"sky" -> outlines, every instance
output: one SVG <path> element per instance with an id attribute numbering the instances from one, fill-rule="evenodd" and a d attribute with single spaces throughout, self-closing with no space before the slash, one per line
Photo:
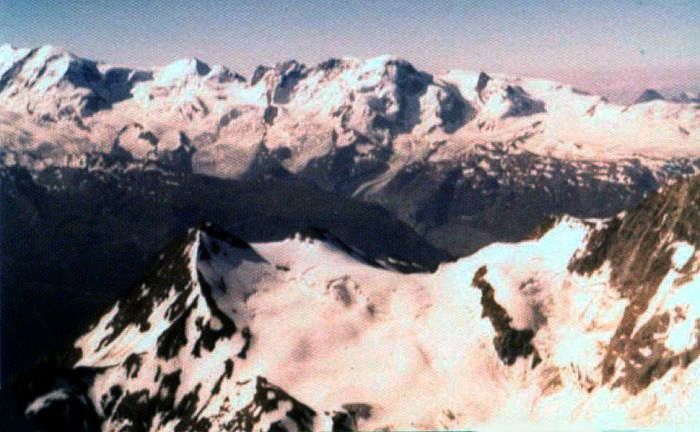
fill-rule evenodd
<path id="1" fill-rule="evenodd" d="M 165 64 L 182 57 L 197 57 L 210 64 L 221 63 L 248 77 L 258 64 L 271 64 L 291 58 L 312 65 L 328 58 L 349 55 L 364 58 L 385 54 L 395 54 L 412 62 L 416 67 L 435 73 L 454 69 L 479 70 L 553 79 L 576 85 L 583 89 L 616 97 L 620 94 L 637 94 L 647 86 L 673 92 L 700 88 L 700 0 L 678 1 L 672 0 L 564 1 L 529 0 L 492 1 L 412 0 L 378 1 L 347 0 L 341 1 L 300 0 L 273 1 L 87 0 L 0 0 L 0 43 L 8 42 L 19 47 L 33 47 L 45 44 L 63 46 L 78 55 L 127 66 L 148 66 Z"/>

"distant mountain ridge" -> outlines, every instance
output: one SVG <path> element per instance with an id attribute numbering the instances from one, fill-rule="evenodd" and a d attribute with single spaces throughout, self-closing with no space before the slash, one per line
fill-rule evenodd
<path id="1" fill-rule="evenodd" d="M 20 50 L 4 44 L 0 49 L 0 151 L 3 166 L 25 165 L 35 173 L 52 166 L 92 170 L 101 169 L 102 154 L 117 158 L 133 168 L 196 173 L 225 178 L 243 178 L 267 174 L 295 176 L 327 190 L 382 205 L 438 246 L 459 256 L 495 240 L 519 240 L 546 215 L 564 212 L 584 217 L 609 216 L 640 201 L 641 197 L 673 178 L 697 172 L 700 165 L 700 109 L 691 94 L 675 101 L 655 100 L 624 107 L 560 83 L 495 74 L 458 71 L 435 75 L 420 71 L 404 60 L 389 55 L 366 60 L 347 57 L 328 60 L 311 68 L 294 61 L 259 67 L 249 80 L 221 65 L 210 66 L 197 58 L 181 59 L 163 67 L 138 70 L 112 66 L 77 57 L 54 46 Z"/>
<path id="2" fill-rule="evenodd" d="M 512 152 L 569 159 L 611 161 L 639 157 L 655 158 L 694 157 L 698 116 L 693 95 L 683 94 L 676 103 L 644 104 L 664 98 L 651 88 L 640 97 L 638 106 L 620 106 L 560 83 L 494 74 L 454 71 L 439 76 L 416 70 L 409 62 L 389 55 L 363 61 L 355 58 L 332 59 L 310 68 L 293 60 L 256 70 L 250 81 L 220 65 L 210 66 L 195 58 L 183 58 L 163 67 L 139 70 L 111 66 L 78 57 L 54 46 L 26 49 L 0 46 L 0 99 L 3 103 L 4 164 L 81 166 L 86 152 L 122 152 L 138 160 L 160 159 L 190 143 L 194 171 L 222 177 L 239 177 L 264 153 L 270 154 L 284 168 L 296 174 L 321 158 L 352 149 L 356 164 L 385 164 L 374 168 L 384 174 L 416 161 L 456 160 L 478 152 L 478 146 L 496 142 L 513 148 Z M 654 147 L 664 140 L 667 144 L 662 150 Z"/>

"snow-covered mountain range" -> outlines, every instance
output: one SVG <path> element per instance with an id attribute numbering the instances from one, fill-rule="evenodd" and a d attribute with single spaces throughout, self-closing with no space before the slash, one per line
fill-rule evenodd
<path id="1" fill-rule="evenodd" d="M 300 236 L 280 242 L 248 244 L 209 224 L 201 225 L 164 249 L 143 279 L 76 342 L 63 371 L 34 375 L 23 391 L 25 414 L 39 425 L 70 425 L 71 430 L 135 431 L 466 430 L 579 430 L 660 427 L 676 430 L 695 430 L 700 427 L 696 410 L 700 400 L 700 306 L 699 301 L 700 179 L 681 182 L 644 200 L 639 207 L 607 220 L 582 220 L 566 216 L 550 220 L 525 242 L 491 245 L 473 255 L 445 265 L 433 273 L 403 274 L 369 263 L 323 239 Z"/>
<path id="2" fill-rule="evenodd" d="M 394 57 L 332 59 L 311 67 L 291 61 L 257 69 L 249 79 L 222 66 L 187 58 L 163 67 L 131 69 L 80 58 L 54 46 L 21 49 L 0 46 L 0 192 L 2 196 L 3 284 L 11 293 L 10 313 L 3 297 L 3 353 L 15 366 L 36 360 L 35 350 L 82 327 L 86 314 L 77 298 L 110 299 L 165 239 L 204 218 L 221 222 L 226 229 L 204 222 L 159 252 L 142 278 L 72 343 L 73 350 L 12 383 L 19 409 L 40 431 L 168 431 L 508 429 L 698 428 L 700 329 L 697 274 L 700 269 L 700 179 L 684 179 L 700 169 L 700 105 L 694 93 L 667 100 L 654 90 L 645 91 L 634 105 L 622 106 L 560 83 L 485 72 L 453 71 L 435 76 Z M 288 233 L 314 225 L 295 238 Z"/>
<path id="3" fill-rule="evenodd" d="M 312 68 L 292 61 L 257 69 L 250 81 L 220 65 L 211 67 L 197 59 L 181 59 L 163 67 L 141 70 L 115 67 L 80 58 L 50 45 L 31 50 L 0 47 L 0 97 L 4 111 L 22 115 L 24 121 L 18 121 L 6 112 L 5 135 L 18 137 L 16 142 L 6 138 L 5 154 L 24 162 L 23 153 L 38 152 L 49 163 L 65 163 L 87 151 L 125 151 L 135 158 L 161 157 L 184 146 L 179 134 L 183 131 L 195 152 L 192 156 L 195 170 L 219 176 L 237 176 L 249 168 L 250 161 L 262 151 L 284 153 L 279 162 L 292 172 L 299 172 L 313 160 L 352 145 L 359 160 L 385 148 L 390 154 L 389 172 L 415 161 L 456 160 L 479 145 L 497 141 L 517 151 L 528 151 L 544 156 L 610 161 L 630 157 L 664 158 L 697 156 L 699 114 L 691 97 L 686 103 L 653 103 L 621 106 L 556 82 L 458 71 L 436 76 L 417 70 L 407 62 L 389 55 L 364 61 L 352 58 L 332 59 Z M 653 102 L 663 97 L 649 89 L 639 98 L 640 102 Z"/>
<path id="4" fill-rule="evenodd" d="M 39 171 L 49 166 L 104 169 L 94 154 L 115 156 L 134 169 L 151 166 L 235 179 L 248 174 L 281 170 L 309 181 L 323 188 L 383 205 L 437 245 L 459 255 L 495 240 L 518 240 L 546 214 L 564 212 L 584 217 L 609 216 L 638 202 L 643 195 L 676 176 L 697 171 L 700 154 L 700 111 L 696 95 L 685 94 L 675 102 L 644 96 L 637 105 L 621 106 L 560 83 L 480 72 L 453 71 L 437 76 L 418 70 L 406 61 L 388 55 L 367 60 L 351 58 L 331 59 L 311 68 L 294 61 L 258 68 L 249 80 L 221 65 L 210 66 L 197 59 L 181 59 L 163 67 L 137 70 L 82 59 L 53 46 L 22 50 L 5 44 L 0 49 L 0 150 L 5 167 L 17 164 Z"/>

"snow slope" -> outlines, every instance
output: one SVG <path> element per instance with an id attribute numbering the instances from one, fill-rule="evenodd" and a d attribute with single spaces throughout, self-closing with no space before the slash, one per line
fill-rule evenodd
<path id="1" fill-rule="evenodd" d="M 693 430 L 700 426 L 696 410 L 699 403 L 700 308 L 697 301 L 700 233 L 697 228 L 700 181 L 685 181 L 644 201 L 640 207 L 609 220 L 581 220 L 565 216 L 552 221 L 530 239 L 519 243 L 493 244 L 468 257 L 442 266 L 433 274 L 403 274 L 362 262 L 330 242 L 301 236 L 278 242 L 249 245 L 208 224 L 193 230 L 164 250 L 155 262 L 152 272 L 76 343 L 75 369 L 94 371 L 87 395 L 104 430 L 425 430 L 478 428 L 482 430 L 585 430 L 653 427 L 676 430 Z M 54 393 L 38 396 L 27 408 L 27 415 L 36 419 L 69 396 Z"/>

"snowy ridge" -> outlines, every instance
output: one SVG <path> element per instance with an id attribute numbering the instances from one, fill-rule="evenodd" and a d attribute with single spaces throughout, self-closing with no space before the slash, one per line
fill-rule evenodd
<path id="1" fill-rule="evenodd" d="M 482 430 L 564 428 L 568 430 L 651 427 L 691 430 L 699 426 L 694 410 L 700 400 L 697 384 L 700 373 L 700 307 L 697 303 L 700 234 L 697 227 L 699 181 L 684 181 L 644 201 L 640 207 L 610 220 L 581 220 L 567 216 L 555 220 L 527 242 L 492 245 L 429 274 L 404 274 L 368 265 L 325 240 L 298 237 L 278 242 L 247 245 L 212 226 L 203 226 L 164 251 L 149 277 L 75 344 L 82 352 L 75 366 L 96 371 L 88 393 L 104 431 L 138 427 L 151 431 L 190 430 L 421 430 L 478 428 Z M 38 395 L 27 414 L 36 417 L 59 396 Z"/>
<path id="2" fill-rule="evenodd" d="M 292 172 L 299 172 L 313 160 L 354 145 L 357 161 L 377 158 L 380 151 L 391 153 L 389 165 L 403 165 L 418 160 L 456 160 L 477 150 L 477 144 L 518 143 L 520 150 L 544 156 L 607 161 L 638 157 L 654 159 L 697 157 L 700 112 L 690 94 L 675 103 L 657 100 L 628 106 L 620 106 L 560 83 L 492 74 L 453 71 L 440 76 L 416 70 L 409 62 L 388 55 L 363 61 L 355 58 L 332 59 L 311 68 L 293 61 L 258 69 L 249 82 L 219 64 L 212 67 L 197 59 L 181 59 L 163 67 L 139 70 L 115 67 L 80 58 L 50 45 L 30 50 L 3 45 L 0 49 L 0 100 L 3 104 L 2 143 L 6 164 L 33 164 L 29 157 L 48 159 L 44 163 L 62 165 L 88 151 L 110 152 L 119 132 L 129 124 L 139 124 L 155 139 L 157 152 L 181 147 L 180 132 L 186 135 L 196 149 L 193 162 L 196 171 L 226 177 L 240 176 L 261 151 L 277 153 L 281 164 Z M 143 144 L 135 143 L 127 150 L 137 158 L 144 158 Z"/>

